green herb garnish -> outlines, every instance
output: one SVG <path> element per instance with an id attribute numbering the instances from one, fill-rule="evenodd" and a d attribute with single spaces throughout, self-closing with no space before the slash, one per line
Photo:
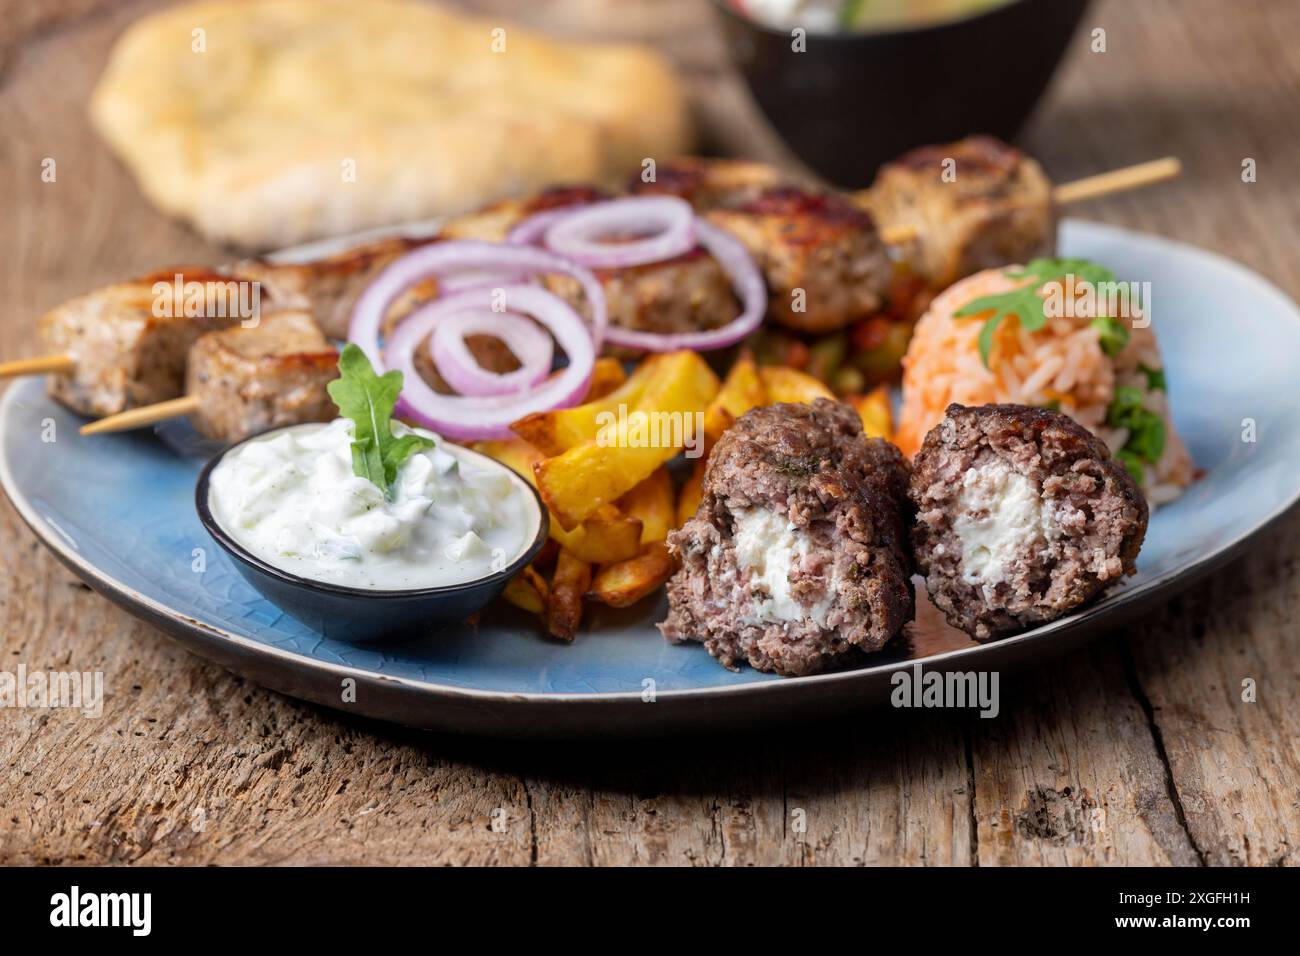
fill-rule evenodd
<path id="1" fill-rule="evenodd" d="M 1013 279 L 1034 279 L 1026 285 L 1008 292 L 979 297 L 953 313 L 957 318 L 993 312 L 981 329 L 978 339 L 979 352 L 984 365 L 988 368 L 994 334 L 1003 318 L 1008 315 L 1015 317 L 1025 331 L 1037 331 L 1046 324 L 1045 300 L 1037 292 L 1043 285 L 1072 275 L 1078 280 L 1095 285 L 1116 280 L 1112 271 L 1087 260 L 1039 258 L 1031 261 L 1021 271 L 1009 270 L 1004 274 Z"/>
<path id="2" fill-rule="evenodd" d="M 1144 465 L 1137 455 L 1124 448 L 1116 452 L 1114 457 L 1124 466 L 1136 484 L 1141 485 L 1145 476 Z"/>
<path id="3" fill-rule="evenodd" d="M 1110 317 L 1099 317 L 1091 323 L 1091 327 L 1099 331 L 1099 344 L 1103 352 L 1110 357 L 1115 357 L 1122 351 L 1129 339 L 1129 332 L 1119 321 Z"/>
<path id="4" fill-rule="evenodd" d="M 1140 484 L 1144 463 L 1153 465 L 1161 458 L 1166 442 L 1166 427 L 1160 416 L 1142 407 L 1143 393 L 1137 388 L 1130 386 L 1117 387 L 1113 400 L 1108 408 L 1106 422 L 1110 427 L 1127 429 L 1129 434 L 1124 446 L 1114 457 L 1120 460 Z"/>
<path id="5" fill-rule="evenodd" d="M 1167 391 L 1167 384 L 1163 368 L 1151 368 L 1144 365 L 1139 365 L 1140 369 L 1144 374 L 1146 378 L 1149 391 Z"/>
<path id="6" fill-rule="evenodd" d="M 364 352 L 356 345 L 350 343 L 344 347 L 339 360 L 340 377 L 328 384 L 327 390 L 342 416 L 354 422 L 354 439 L 351 446 L 353 470 L 356 475 L 372 482 L 389 498 L 400 465 L 414 452 L 435 445 L 431 439 L 412 433 L 398 437 L 393 434 L 392 414 L 403 383 L 402 373 L 395 370 L 378 376 Z"/>

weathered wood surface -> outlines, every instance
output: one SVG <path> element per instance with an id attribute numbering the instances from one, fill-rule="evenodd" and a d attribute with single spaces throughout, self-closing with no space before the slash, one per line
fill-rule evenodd
<path id="1" fill-rule="evenodd" d="M 340 716 L 262 690 L 199 660 L 87 590 L 47 555 L 6 504 L 0 507 L 0 668 L 105 670 L 108 702 L 100 720 L 66 712 L 0 711 L 0 862 L 682 864 L 1289 864 L 1300 833 L 1300 711 L 1296 706 L 1300 515 L 1291 515 L 1230 568 L 1130 629 L 1056 663 L 1005 681 L 999 719 L 890 711 L 758 737 L 628 745 L 548 747 L 433 737 Z M 1058 180 L 1174 151 L 1187 170 L 1179 183 L 1088 205 L 1080 214 L 1193 242 L 1248 262 L 1294 296 L 1300 294 L 1300 195 L 1294 184 L 1300 80 L 1300 6 L 1189 0 L 1135 4 L 1113 0 L 1095 7 L 1085 24 L 1107 28 L 1109 53 L 1090 54 L 1083 35 L 1024 139 Z M 0 10 L 0 274 L 6 309 L 0 325 L 0 357 L 33 355 L 32 321 L 43 309 L 87 288 L 170 261 L 220 261 L 221 253 L 152 211 L 88 127 L 83 106 L 114 35 L 152 4 L 81 0 L 35 5 L 9 0 Z M 595 0 L 522 4 L 474 3 L 589 33 L 635 32 L 662 41 L 686 68 L 713 145 L 783 160 L 726 69 L 703 3 Z M 1258 160 L 1259 182 L 1242 184 L 1239 165 L 1246 156 Z M 41 183 L 40 162 L 47 155 L 58 161 L 58 183 Z M 1246 678 L 1256 681 L 1258 702 L 1240 699 Z"/>

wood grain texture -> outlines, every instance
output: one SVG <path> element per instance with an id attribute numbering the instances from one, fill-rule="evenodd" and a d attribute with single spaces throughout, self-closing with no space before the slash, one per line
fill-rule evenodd
<path id="1" fill-rule="evenodd" d="M 0 863 L 752 864 L 1290 864 L 1300 835 L 1300 673 L 1296 620 L 1300 602 L 1300 515 L 1291 515 L 1223 573 L 1122 633 L 1029 674 L 1004 675 L 999 718 L 891 710 L 754 737 L 620 745 L 546 747 L 435 737 L 341 716 L 262 690 L 195 658 L 81 586 L 40 547 L 6 503 L 0 508 L 0 668 L 104 670 L 108 697 L 101 719 L 64 712 L 0 711 Z M 1181 239 L 1248 262 L 1294 296 L 1300 295 L 1300 202 L 1292 163 L 1300 151 L 1300 8 L 1293 4 L 1207 0 L 1113 1 L 1094 6 L 1063 70 L 1023 138 L 1058 181 L 1172 152 L 1186 163 L 1181 181 L 1086 205 L 1074 213 Z M 114 36 L 154 3 L 69 0 L 35 6 L 9 1 L 0 13 L 0 281 L 7 307 L 0 325 L 0 358 L 34 355 L 33 319 L 74 293 L 166 262 L 219 262 L 224 254 L 153 211 L 87 125 L 84 104 Z M 664 45 L 686 71 L 707 147 L 791 163 L 730 74 L 703 1 L 550 0 L 527 5 L 481 0 L 460 4 L 589 35 L 640 35 Z M 1108 53 L 1088 52 L 1086 29 L 1106 28 Z M 1258 183 L 1242 183 L 1241 162 L 1258 161 Z M 57 160 L 57 182 L 41 182 L 41 161 Z M 1242 701 L 1244 680 L 1254 680 L 1256 702 Z"/>

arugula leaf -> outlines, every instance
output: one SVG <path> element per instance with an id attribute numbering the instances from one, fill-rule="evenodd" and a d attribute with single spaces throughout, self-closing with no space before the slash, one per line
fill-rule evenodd
<path id="1" fill-rule="evenodd" d="M 327 391 L 342 415 L 354 422 L 354 439 L 351 446 L 354 474 L 372 482 L 389 498 L 400 465 L 415 451 L 434 446 L 433 440 L 411 433 L 396 438 L 392 429 L 392 413 L 402 388 L 402 373 L 394 370 L 381 376 L 376 374 L 364 352 L 354 344 L 350 343 L 344 347 L 339 360 L 340 377 L 328 384 Z"/>
<path id="2" fill-rule="evenodd" d="M 1094 285 L 1115 280 L 1113 272 L 1089 260 L 1038 258 L 1030 261 L 1022 270 L 1007 270 L 1004 274 L 1013 280 L 1032 279 L 1026 285 L 1008 292 L 978 297 L 954 313 L 955 317 L 973 316 L 993 312 L 982 327 L 978 339 L 979 350 L 983 363 L 987 369 L 995 332 L 1006 315 L 1014 316 L 1026 331 L 1037 331 L 1046 324 L 1045 300 L 1037 292 L 1045 284 L 1073 275 L 1078 280 Z"/>

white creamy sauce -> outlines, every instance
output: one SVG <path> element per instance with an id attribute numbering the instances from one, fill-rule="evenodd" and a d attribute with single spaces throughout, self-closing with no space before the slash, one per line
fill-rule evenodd
<path id="1" fill-rule="evenodd" d="M 747 623 L 782 623 L 811 619 L 823 627 L 835 594 L 834 574 L 824 596 L 812 606 L 802 605 L 791 592 L 789 579 L 792 568 L 808 555 L 812 543 L 805 531 L 795 527 L 785 516 L 761 508 L 735 512 L 734 546 L 736 563 L 741 570 L 750 572 L 749 588 L 753 591 L 762 590 L 766 595 L 752 600 L 753 611 L 743 619 Z"/>
<path id="2" fill-rule="evenodd" d="M 470 455 L 422 429 L 416 432 L 435 440 L 435 446 L 413 453 L 400 467 L 389 498 L 369 480 L 353 474 L 351 450 L 354 423 L 344 418 L 329 423 L 293 426 L 245 444 L 227 454 L 209 477 L 209 508 L 221 527 L 246 550 L 280 569 L 310 579 L 348 587 L 390 590 L 430 588 L 478 580 L 500 570 L 518 558 L 536 534 L 540 517 L 533 495 L 506 468 Z M 409 430 L 394 423 L 396 435 Z"/>
<path id="3" fill-rule="evenodd" d="M 968 470 L 963 477 L 953 529 L 962 541 L 962 580 L 971 585 L 992 585 L 1008 579 L 1009 568 L 1022 556 L 1027 542 L 1048 540 L 1058 530 L 1051 509 L 1046 506 L 1033 482 L 1004 463 L 996 462 Z"/>

